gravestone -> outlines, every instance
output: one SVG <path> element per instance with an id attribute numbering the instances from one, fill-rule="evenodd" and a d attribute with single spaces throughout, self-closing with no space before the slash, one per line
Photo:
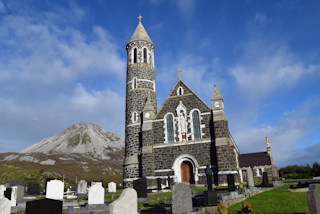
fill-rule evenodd
<path id="1" fill-rule="evenodd" d="M 21 185 L 17 186 L 17 199 L 16 197 L 17 203 L 23 203 L 24 201 L 23 202 L 24 192 L 24 186 L 19 186 Z"/>
<path id="2" fill-rule="evenodd" d="M 213 185 L 213 172 L 212 168 L 208 165 L 206 168 L 205 172 L 207 180 L 207 191 L 204 191 L 204 201 L 203 201 L 205 205 L 210 206 L 216 205 L 218 201 L 217 198 L 217 192 L 214 191 L 212 187 Z"/>
<path id="3" fill-rule="evenodd" d="M 115 193 L 116 191 L 116 183 L 115 182 L 112 182 L 108 183 L 108 192 L 111 193 Z"/>
<path id="4" fill-rule="evenodd" d="M 147 181 L 146 177 L 142 177 L 138 179 L 133 181 L 133 187 L 137 192 L 138 198 L 147 198 Z"/>
<path id="5" fill-rule="evenodd" d="M 161 178 L 157 178 L 157 190 L 160 191 L 161 191 L 162 187 L 161 189 Z"/>
<path id="6" fill-rule="evenodd" d="M 213 176 L 213 172 L 210 166 L 208 164 L 205 170 L 205 172 L 207 180 L 207 187 L 208 191 L 212 191 L 213 178 L 212 174 Z"/>
<path id="7" fill-rule="evenodd" d="M 101 182 L 96 182 L 94 185 L 89 188 L 88 195 L 88 203 L 89 205 L 100 204 L 104 204 L 104 200 L 105 190 L 103 187 Z"/>
<path id="8" fill-rule="evenodd" d="M 77 193 L 80 194 L 87 194 L 87 182 L 84 180 L 80 180 L 77 185 Z"/>
<path id="9" fill-rule="evenodd" d="M 30 182 L 29 184 L 28 182 L 27 189 L 27 194 L 30 195 L 39 195 L 40 193 L 40 187 L 39 183 L 35 182 Z"/>
<path id="10" fill-rule="evenodd" d="M 16 186 L 12 186 L 11 189 L 11 206 L 16 206 L 17 204 L 17 195 L 18 187 Z"/>
<path id="11" fill-rule="evenodd" d="M 172 212 L 173 214 L 188 213 L 192 212 L 192 199 L 191 190 L 189 186 L 187 184 L 183 183 L 177 183 L 173 185 L 172 190 Z"/>
<path id="12" fill-rule="evenodd" d="M 253 188 L 254 186 L 254 182 L 253 173 L 251 167 L 250 167 L 246 169 L 247 175 L 247 184 L 249 188 Z"/>
<path id="13" fill-rule="evenodd" d="M 0 185 L 0 196 L 4 196 L 4 193 L 6 189 L 5 185 Z"/>
<path id="14" fill-rule="evenodd" d="M 234 179 L 234 175 L 232 174 L 228 174 L 227 177 L 228 186 L 228 190 L 229 192 L 237 190 L 236 189 Z"/>
<path id="15" fill-rule="evenodd" d="M 45 187 L 44 191 L 46 192 L 47 188 L 47 183 L 52 180 L 57 180 L 54 178 L 46 178 Z"/>
<path id="16" fill-rule="evenodd" d="M 309 187 L 309 191 L 308 189 L 307 195 L 309 210 L 310 214 L 319 214 L 320 212 L 320 184 L 310 184 Z"/>
<path id="17" fill-rule="evenodd" d="M 10 214 L 11 212 L 11 204 L 10 200 L 3 196 L 0 196 L 0 213 L 3 214 Z"/>
<path id="18" fill-rule="evenodd" d="M 110 213 L 111 214 L 137 214 L 137 192 L 132 188 L 127 188 L 121 193 L 120 197 L 109 205 Z"/>
<path id="19" fill-rule="evenodd" d="M 263 172 L 262 183 L 262 185 L 260 186 L 265 187 L 269 187 L 272 185 L 269 184 L 268 177 L 268 173 L 267 172 Z"/>
<path id="20" fill-rule="evenodd" d="M 4 195 L 7 199 L 11 200 L 12 190 L 12 188 L 6 188 L 5 192 L 4 190 Z"/>
<path id="21" fill-rule="evenodd" d="M 28 201 L 26 204 L 26 214 L 60 214 L 62 213 L 62 209 L 63 201 L 59 200 L 55 200 L 46 198 L 44 199 L 36 200 L 32 201 Z"/>
<path id="22" fill-rule="evenodd" d="M 46 198 L 50 199 L 59 200 L 63 200 L 64 188 L 64 183 L 62 181 L 58 180 L 50 180 L 47 184 L 46 194 Z"/>

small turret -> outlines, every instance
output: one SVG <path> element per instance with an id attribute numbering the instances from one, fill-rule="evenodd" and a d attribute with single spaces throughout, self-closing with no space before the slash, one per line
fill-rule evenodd
<path id="1" fill-rule="evenodd" d="M 150 120 L 154 119 L 155 113 L 155 109 L 151 101 L 150 96 L 148 96 L 144 107 L 143 110 L 143 120 L 146 121 L 146 120 Z"/>
<path id="2" fill-rule="evenodd" d="M 212 101 L 212 106 L 213 110 L 224 110 L 224 102 L 222 97 L 217 87 L 217 85 L 215 82 L 214 86 L 214 90 L 211 101 Z"/>
<path id="3" fill-rule="evenodd" d="M 270 158 L 271 164 L 274 165 L 274 162 L 271 150 L 270 144 L 267 136 L 266 139 L 266 144 L 267 152 Z"/>

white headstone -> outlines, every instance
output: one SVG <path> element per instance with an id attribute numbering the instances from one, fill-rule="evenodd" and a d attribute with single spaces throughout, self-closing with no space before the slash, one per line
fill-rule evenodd
<path id="1" fill-rule="evenodd" d="M 6 189 L 5 185 L 0 185 L 0 196 L 4 196 L 4 192 Z"/>
<path id="2" fill-rule="evenodd" d="M 12 186 L 11 189 L 11 206 L 16 206 L 17 204 L 17 197 L 18 187 L 16 186 Z"/>
<path id="3" fill-rule="evenodd" d="M 103 187 L 101 182 L 96 182 L 94 185 L 89 188 L 88 195 L 88 204 L 104 204 L 105 189 Z"/>
<path id="4" fill-rule="evenodd" d="M 126 188 L 122 193 L 118 199 L 113 202 L 109 205 L 110 213 L 111 214 L 124 214 L 122 213 L 131 214 L 137 214 L 137 192 L 132 188 Z"/>
<path id="5" fill-rule="evenodd" d="M 57 200 L 63 200 L 64 187 L 64 183 L 62 181 L 58 180 L 52 180 L 47 182 L 46 197 L 47 198 Z"/>
<path id="6" fill-rule="evenodd" d="M 116 183 L 115 182 L 112 182 L 108 183 L 108 192 L 111 193 L 115 193 L 116 191 Z"/>
<path id="7" fill-rule="evenodd" d="M 248 187 L 250 188 L 254 187 L 254 182 L 253 173 L 251 167 L 250 167 L 246 169 L 247 173 L 247 177 Z"/>
<path id="8" fill-rule="evenodd" d="M 78 182 L 77 189 L 77 193 L 80 194 L 87 194 L 87 182 L 85 180 L 81 180 Z"/>
<path id="9" fill-rule="evenodd" d="M 3 196 L 0 196 L 0 213 L 3 214 L 10 214 L 11 212 L 11 204 L 10 200 Z"/>

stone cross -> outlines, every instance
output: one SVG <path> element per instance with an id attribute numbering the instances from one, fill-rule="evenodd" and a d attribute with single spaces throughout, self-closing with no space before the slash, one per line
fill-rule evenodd
<path id="1" fill-rule="evenodd" d="M 181 74 L 182 70 L 179 68 L 177 71 L 179 75 L 179 80 L 181 80 Z"/>
<path id="2" fill-rule="evenodd" d="M 143 18 L 140 13 L 138 18 L 139 20 L 140 23 L 141 21 L 141 19 Z"/>

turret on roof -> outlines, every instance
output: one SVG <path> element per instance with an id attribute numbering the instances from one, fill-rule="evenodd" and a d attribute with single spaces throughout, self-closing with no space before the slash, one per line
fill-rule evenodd
<path id="1" fill-rule="evenodd" d="M 151 43 L 152 43 L 152 42 L 146 31 L 141 22 L 142 17 L 141 14 L 140 14 L 138 18 L 139 20 L 139 22 L 137 26 L 128 43 L 135 41 L 147 41 Z"/>
<path id="2" fill-rule="evenodd" d="M 223 100 L 223 99 L 217 87 L 217 85 L 215 82 L 214 87 L 214 91 L 212 97 L 211 101 L 212 99 L 212 101 L 219 100 Z"/>

